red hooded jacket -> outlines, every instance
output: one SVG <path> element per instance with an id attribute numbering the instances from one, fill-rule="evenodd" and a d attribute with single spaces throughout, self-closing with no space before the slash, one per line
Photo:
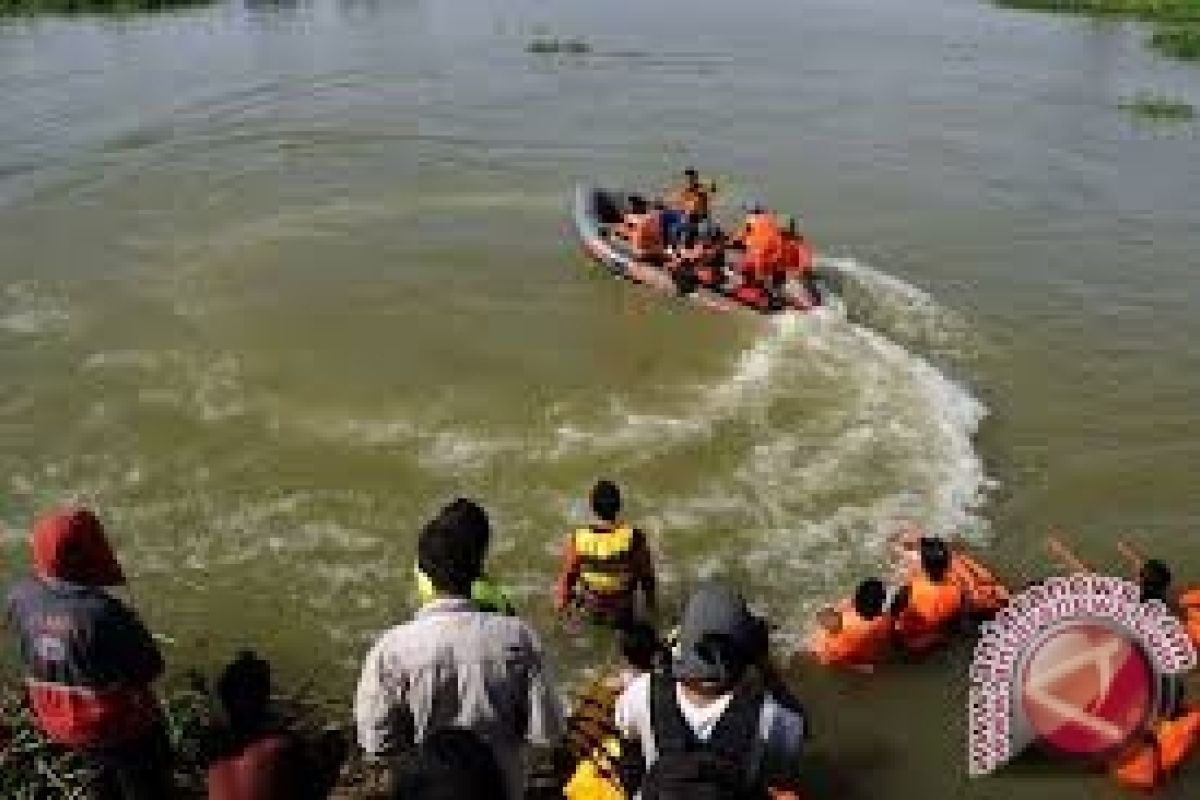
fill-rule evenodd
<path id="1" fill-rule="evenodd" d="M 102 588 L 125 583 L 125 577 L 105 536 L 101 523 L 90 511 L 78 509 L 54 513 L 36 524 L 31 542 L 35 577 L 20 582 L 8 596 L 7 611 L 11 627 L 16 631 L 26 670 L 30 701 L 42 731 L 53 740 L 71 747 L 104 747 L 122 743 L 142 735 L 161 718 L 150 685 L 163 671 L 163 660 L 150 634 L 133 611 Z"/>

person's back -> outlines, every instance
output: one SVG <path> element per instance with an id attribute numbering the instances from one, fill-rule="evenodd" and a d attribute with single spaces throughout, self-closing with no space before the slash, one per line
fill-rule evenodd
<path id="1" fill-rule="evenodd" d="M 873 666 L 885 657 L 891 642 L 891 620 L 885 611 L 886 589 L 879 579 L 868 579 L 858 586 L 852 602 L 842 604 L 837 610 L 837 624 L 829 628 L 819 630 L 810 647 L 818 663 L 828 666 L 841 666 L 859 668 Z"/>
<path id="2" fill-rule="evenodd" d="M 7 611 L 25 666 L 29 699 L 39 728 L 52 740 L 76 752 L 95 769 L 100 791 L 127 798 L 155 797 L 169 791 L 169 748 L 160 711 L 150 686 L 163 671 L 163 661 L 151 635 L 134 612 L 104 588 L 124 584 L 125 578 L 98 519 L 89 510 L 77 509 L 52 514 L 35 525 L 32 544 L 35 577 L 20 582 L 9 594 Z"/>
<path id="3" fill-rule="evenodd" d="M 592 621 L 620 628 L 637 617 L 639 592 L 648 611 L 653 611 L 656 604 L 656 577 L 646 536 L 641 530 L 620 521 L 621 497 L 619 488 L 611 481 L 599 480 L 593 488 L 590 499 L 596 523 L 576 529 L 568 538 L 555 590 L 555 605 L 559 612 L 578 607 Z"/>
<path id="4" fill-rule="evenodd" d="M 225 668 L 217 684 L 217 693 L 225 712 L 228 727 L 207 767 L 207 795 L 210 800 L 318 800 L 325 797 L 332 786 L 345 755 L 345 739 L 339 734 L 323 737 L 319 742 L 306 742 L 270 715 L 271 677 L 270 664 L 245 650 Z"/>
<path id="5" fill-rule="evenodd" d="M 796 768 L 805 726 L 802 715 L 787 709 L 747 676 L 761 633 L 740 597 L 720 584 L 707 583 L 693 592 L 680 627 L 675 659 L 669 672 L 647 674 L 634 681 L 618 700 L 615 722 L 624 735 L 641 746 L 646 772 L 641 789 L 643 800 L 678 798 L 762 797 L 767 790 L 788 787 Z"/>
<path id="6" fill-rule="evenodd" d="M 536 634 L 521 619 L 478 610 L 466 596 L 482 565 L 484 554 L 463 546 L 463 540 L 441 520 L 435 520 L 423 529 L 418 545 L 418 562 L 438 590 L 438 597 L 421 608 L 412 620 L 383 633 L 366 657 L 356 694 L 355 711 L 360 744 L 370 756 L 391 757 L 422 741 L 433 730 L 448 726 L 470 729 L 492 746 L 514 794 L 524 781 L 522 751 L 526 743 L 550 745 L 561 732 L 561 715 Z"/>
<path id="7" fill-rule="evenodd" d="M 745 257 L 741 268 L 747 278 L 761 282 L 768 280 L 781 263 L 784 256 L 784 240 L 782 231 L 775 217 L 762 208 L 757 206 L 752 208 L 746 219 L 741 240 L 745 248 Z"/>
<path id="8" fill-rule="evenodd" d="M 920 541 L 922 573 L 914 577 L 899 593 L 893 611 L 896 632 L 904 647 L 913 652 L 923 652 L 941 644 L 952 626 L 962 615 L 965 605 L 963 589 L 949 577 L 951 555 L 948 547 L 941 539 L 927 538 Z"/>

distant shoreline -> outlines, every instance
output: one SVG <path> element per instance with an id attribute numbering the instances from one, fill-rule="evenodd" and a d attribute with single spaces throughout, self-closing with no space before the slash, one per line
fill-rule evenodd
<path id="1" fill-rule="evenodd" d="M 1153 31 L 1147 42 L 1149 46 L 1170 57 L 1183 60 L 1200 61 L 1200 4 L 1194 0 L 993 0 L 998 6 L 1025 10 L 1088 15 L 1088 16 L 1132 19 L 1152 23 Z"/>

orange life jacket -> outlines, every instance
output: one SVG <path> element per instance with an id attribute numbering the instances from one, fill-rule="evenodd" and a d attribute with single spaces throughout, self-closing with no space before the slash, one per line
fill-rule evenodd
<path id="1" fill-rule="evenodd" d="M 811 249 L 805 241 L 797 237 L 787 237 L 784 242 L 782 264 L 784 272 L 789 276 L 802 277 L 812 271 L 813 254 Z"/>
<path id="2" fill-rule="evenodd" d="M 923 575 L 914 579 L 909 585 L 909 604 L 895 619 L 895 629 L 905 647 L 919 653 L 932 648 L 944 642 L 947 626 L 962 612 L 964 605 L 964 594 L 956 583 L 949 579 L 940 583 L 935 583 Z"/>
<path id="3" fill-rule="evenodd" d="M 782 231 L 773 215 L 762 213 L 748 215 L 742 238 L 746 252 L 742 270 L 752 277 L 765 278 L 783 263 L 784 251 L 784 239 Z"/>
<path id="4" fill-rule="evenodd" d="M 1180 766 L 1195 747 L 1200 736 L 1200 710 L 1191 710 L 1173 719 L 1163 720 L 1155 724 L 1152 736 L 1154 740 L 1137 744 L 1117 761 L 1112 770 L 1113 776 L 1118 783 L 1129 788 L 1146 790 L 1156 788 L 1163 779 Z"/>
<path id="5" fill-rule="evenodd" d="M 1196 647 L 1200 649 L 1200 588 L 1195 588 L 1182 592 L 1178 599 L 1178 607 L 1181 613 L 1183 624 L 1188 636 Z"/>
<path id="6" fill-rule="evenodd" d="M 949 571 L 949 578 L 961 588 L 969 613 L 985 616 L 994 615 L 1007 605 L 1010 599 L 1010 592 L 992 573 L 975 560 L 961 552 L 954 551 Z"/>
<path id="7" fill-rule="evenodd" d="M 891 621 L 886 613 L 869 620 L 863 618 L 853 608 L 849 601 L 844 601 L 837 607 L 841 617 L 841 629 L 836 633 L 822 629 L 817 632 L 812 650 L 817 661 L 825 666 L 857 666 L 877 663 L 884 657 L 891 640 Z"/>
<path id="8" fill-rule="evenodd" d="M 648 212 L 644 214 L 636 214 L 630 213 L 625 216 L 623 227 L 624 235 L 635 255 L 639 257 L 660 254 L 663 248 L 661 219 L 657 212 Z"/>

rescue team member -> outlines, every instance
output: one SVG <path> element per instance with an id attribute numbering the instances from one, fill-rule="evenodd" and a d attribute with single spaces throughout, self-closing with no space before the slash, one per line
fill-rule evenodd
<path id="1" fill-rule="evenodd" d="M 464 727 L 476 733 L 490 745 L 507 783 L 510 798 L 521 798 L 525 782 L 527 745 L 549 746 L 557 742 L 563 730 L 560 708 L 537 634 L 519 618 L 479 611 L 468 597 L 473 583 L 481 574 L 486 553 L 462 526 L 463 518 L 436 516 L 418 535 L 417 562 L 435 588 L 435 598 L 420 608 L 412 620 L 383 633 L 366 656 L 355 695 L 354 711 L 359 743 L 368 756 L 392 760 L 424 741 L 430 733 L 446 726 Z"/>
<path id="2" fill-rule="evenodd" d="M 229 726 L 207 769 L 208 800 L 322 800 L 329 795 L 346 754 L 346 743 L 340 731 L 334 731 L 310 745 L 273 719 L 270 712 L 271 670 L 269 663 L 249 651 L 244 651 L 222 671 L 216 689 Z"/>
<path id="3" fill-rule="evenodd" d="M 702 184 L 697 170 L 689 167 L 683 171 L 683 185 L 670 193 L 671 206 L 689 216 L 695 216 L 701 219 L 709 218 L 711 211 L 711 196 L 716 190 L 715 184 L 711 182 L 706 186 Z"/>
<path id="4" fill-rule="evenodd" d="M 795 218 L 790 218 L 783 232 L 783 248 L 780 272 L 776 273 L 775 286 L 777 292 L 782 283 L 789 279 L 795 280 L 804 286 L 812 305 L 821 305 L 822 297 L 813 272 L 813 252 L 805 237 L 799 232 Z"/>
<path id="5" fill-rule="evenodd" d="M 640 782 L 640 769 L 632 768 L 630 754 L 624 751 L 614 721 L 615 705 L 618 696 L 637 678 L 665 665 L 666 650 L 651 625 L 639 622 L 618 633 L 618 643 L 624 664 L 617 672 L 602 677 L 583 692 L 568 721 L 567 749 L 578 766 L 562 791 L 567 800 L 619 800 L 632 795 Z M 640 755 L 636 760 L 640 766 Z"/>
<path id="6" fill-rule="evenodd" d="M 95 771 L 98 797 L 157 800 L 173 796 L 169 770 L 171 757 L 162 715 L 151 688 L 165 666 L 152 637 L 134 611 L 105 590 L 126 584 L 126 578 L 112 550 L 99 519 L 85 508 L 55 512 L 35 524 L 32 536 L 33 577 L 19 582 L 8 597 L 7 610 L 10 626 L 17 635 L 26 674 L 29 699 L 38 728 L 54 742 L 74 752 Z"/>
<path id="7" fill-rule="evenodd" d="M 885 610 L 887 591 L 882 581 L 876 577 L 865 580 L 857 587 L 852 601 L 844 602 L 824 615 L 823 624 L 810 641 L 808 649 L 817 662 L 824 665 L 869 671 L 886 657 L 892 642 L 892 620 Z"/>
<path id="8" fill-rule="evenodd" d="M 891 608 L 891 613 L 895 621 L 895 632 L 900 643 L 906 650 L 915 653 L 926 652 L 944 643 L 948 634 L 961 619 L 965 610 L 965 597 L 963 591 L 949 576 L 951 557 L 950 548 L 940 538 L 922 537 L 918 546 L 920 572 L 898 591 Z"/>
<path id="9" fill-rule="evenodd" d="M 561 571 L 556 583 L 555 606 L 560 613 L 575 605 L 593 621 L 619 628 L 629 625 L 637 617 L 639 592 L 646 612 L 652 615 L 656 609 L 656 578 L 651 555 L 644 532 L 620 521 L 621 497 L 619 488 L 612 481 L 600 480 L 593 488 L 590 499 L 596 521 L 589 526 L 577 529 L 568 539 L 564 552 Z"/>
<path id="10" fill-rule="evenodd" d="M 663 238 L 662 223 L 658 213 L 650 208 L 643 197 L 634 196 L 629 198 L 629 209 L 625 214 L 623 220 L 615 229 L 618 236 L 626 241 L 636 259 L 653 263 L 661 263 L 665 245 Z"/>
<path id="11" fill-rule="evenodd" d="M 742 279 L 747 287 L 769 294 L 769 289 L 774 275 L 782 263 L 784 254 L 784 240 L 782 231 L 775 217 L 761 204 L 755 203 L 750 206 L 742 231 L 734 240 L 735 244 L 745 250 L 741 267 Z"/>
<path id="12" fill-rule="evenodd" d="M 806 725 L 803 715 L 784 706 L 771 691 L 765 691 L 752 674 L 752 665 L 760 659 L 764 625 L 750 614 L 741 596 L 720 582 L 706 582 L 697 587 L 688 600 L 678 632 L 678 640 L 669 671 L 658 671 L 636 678 L 617 700 L 615 722 L 624 739 L 639 746 L 646 772 L 639 791 L 642 800 L 688 797 L 790 797 Z"/>
<path id="13" fill-rule="evenodd" d="M 1149 559 L 1141 562 L 1138 572 L 1138 582 L 1141 587 L 1142 601 L 1159 600 L 1172 609 L 1180 618 L 1188 636 L 1196 647 L 1200 648 L 1200 589 L 1195 588 L 1182 591 L 1176 599 L 1172 600 L 1170 587 L 1172 580 L 1172 573 L 1165 563 L 1156 559 Z"/>
<path id="14" fill-rule="evenodd" d="M 1193 752 L 1200 737 L 1200 709 L 1186 705 L 1183 700 L 1182 685 L 1177 683 L 1171 704 L 1163 719 L 1156 722 L 1115 759 L 1110 768 L 1110 773 L 1116 782 L 1126 788 L 1146 791 L 1160 788 Z"/>
<path id="15" fill-rule="evenodd" d="M 947 543 L 951 554 L 951 561 L 948 573 L 951 580 L 958 585 L 963 594 L 967 616 L 974 621 L 988 620 L 1007 605 L 1011 598 L 1011 592 L 995 575 L 978 561 L 966 553 L 961 545 Z M 920 573 L 920 543 L 925 537 L 920 528 L 911 522 L 905 522 L 892 537 L 892 544 L 901 563 L 906 577 Z"/>
<path id="16" fill-rule="evenodd" d="M 490 546 L 491 531 L 489 519 L 484 509 L 474 502 L 464 498 L 458 498 L 445 506 L 438 515 L 450 529 L 462 531 L 470 540 L 467 546 L 487 552 Z M 516 614 L 515 608 L 503 590 L 484 574 L 472 583 L 470 598 L 479 611 L 490 611 L 511 616 Z M 427 576 L 414 563 L 414 567 L 419 605 L 423 605 L 433 600 L 436 593 Z"/>

